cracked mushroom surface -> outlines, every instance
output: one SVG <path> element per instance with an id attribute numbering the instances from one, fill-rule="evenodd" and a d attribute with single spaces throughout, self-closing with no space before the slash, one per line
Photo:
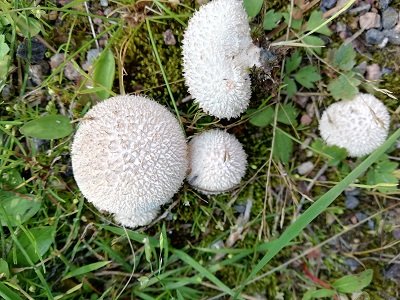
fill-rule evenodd
<path id="1" fill-rule="evenodd" d="M 195 189 L 205 194 L 216 194 L 225 192 L 230 190 L 237 186 L 245 174 L 247 165 L 247 156 L 241 144 L 234 135 L 228 133 L 217 129 L 206 131 L 193 137 L 189 144 L 189 173 L 187 180 Z"/>
<path id="2" fill-rule="evenodd" d="M 73 141 L 71 152 L 74 177 L 82 193 L 89 202 L 99 209 L 114 214 L 117 222 L 129 227 L 135 227 L 145 225 L 151 222 L 156 215 L 161 205 L 167 203 L 180 188 L 186 175 L 188 163 L 187 156 L 187 143 L 183 132 L 175 116 L 163 106 L 148 98 L 141 96 L 117 96 L 101 102 L 89 110 L 79 125 Z"/>
<path id="3" fill-rule="evenodd" d="M 191 95 L 205 112 L 216 117 L 229 119 L 237 117 L 247 109 L 251 95 L 250 68 L 254 66 L 260 66 L 260 48 L 254 45 L 251 39 L 247 13 L 245 11 L 241 0 L 214 0 L 202 6 L 193 15 L 184 34 L 182 50 L 183 54 L 183 66 L 185 82 Z"/>
<path id="4" fill-rule="evenodd" d="M 351 100 L 345 100 L 334 103 L 325 110 L 321 118 L 319 126 L 320 133 L 322 137 L 329 146 L 333 145 L 344 148 L 348 151 L 349 156 L 354 157 L 360 157 L 369 154 L 383 144 L 387 137 L 390 123 L 390 115 L 385 105 L 373 95 L 360 93 Z"/>

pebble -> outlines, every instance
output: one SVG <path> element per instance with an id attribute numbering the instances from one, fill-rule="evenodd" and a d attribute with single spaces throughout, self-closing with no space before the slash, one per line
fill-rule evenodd
<path id="1" fill-rule="evenodd" d="M 300 123 L 303 125 L 307 126 L 311 124 L 312 123 L 312 119 L 309 115 L 305 114 L 304 114 L 301 116 Z"/>
<path id="2" fill-rule="evenodd" d="M 42 63 L 29 66 L 29 75 L 31 80 L 34 84 L 39 85 L 42 83 L 45 76 L 48 72 L 49 71 L 49 67 L 47 63 L 44 60 Z"/>
<path id="3" fill-rule="evenodd" d="M 390 279 L 399 283 L 400 283 L 400 264 L 392 264 L 389 268 L 384 271 L 384 276 L 385 278 Z"/>
<path id="4" fill-rule="evenodd" d="M 375 81 L 380 79 L 381 77 L 381 69 L 379 65 L 377 64 L 373 64 L 368 66 L 367 65 L 366 72 L 366 79 L 368 80 Z"/>
<path id="5" fill-rule="evenodd" d="M 382 32 L 383 36 L 388 38 L 390 43 L 391 43 L 395 45 L 400 45 L 400 32 L 398 32 L 394 30 L 383 30 Z"/>
<path id="6" fill-rule="evenodd" d="M 353 272 L 357 270 L 357 269 L 360 265 L 358 261 L 354 259 L 350 258 L 346 258 L 344 262 L 350 269 Z"/>
<path id="7" fill-rule="evenodd" d="M 171 46 L 176 44 L 176 40 L 171 29 L 167 29 L 163 34 L 164 43 L 167 45 Z"/>
<path id="8" fill-rule="evenodd" d="M 363 12 L 368 12 L 371 8 L 371 4 L 367 3 L 364 3 L 353 9 L 349 10 L 349 13 L 354 14 L 360 13 Z"/>
<path id="9" fill-rule="evenodd" d="M 53 70 L 57 68 L 63 62 L 65 58 L 65 55 L 61 53 L 57 53 L 51 57 L 50 60 L 50 64 L 51 70 Z"/>
<path id="10" fill-rule="evenodd" d="M 86 57 L 86 61 L 82 64 L 82 68 L 86 71 L 90 71 L 89 70 L 93 64 L 96 58 L 99 56 L 103 49 L 101 48 L 98 49 L 96 48 L 92 49 L 90 49 L 87 53 Z"/>
<path id="11" fill-rule="evenodd" d="M 354 196 L 346 196 L 345 205 L 346 208 L 349 209 L 355 209 L 359 204 L 359 199 Z"/>
<path id="12" fill-rule="evenodd" d="M 392 233 L 393 237 L 397 240 L 400 240 L 400 228 L 396 229 L 394 229 Z"/>
<path id="13" fill-rule="evenodd" d="M 26 38 L 23 42 L 18 45 L 17 52 L 17 56 L 26 60 L 28 60 L 29 58 L 28 53 L 30 52 L 30 63 L 33 64 L 37 64 L 44 60 L 44 55 L 46 51 L 46 47 L 39 41 L 37 39 L 33 38 L 30 42 L 30 47 L 27 39 Z"/>
<path id="14" fill-rule="evenodd" d="M 310 172 L 314 169 L 314 164 L 310 161 L 308 161 L 303 163 L 297 167 L 297 171 L 300 175 L 304 175 Z"/>
<path id="15" fill-rule="evenodd" d="M 366 33 L 365 35 L 366 41 L 369 45 L 370 44 L 376 45 L 382 43 L 383 40 L 385 36 L 382 32 L 376 29 L 369 29 Z"/>
<path id="16" fill-rule="evenodd" d="M 332 8 L 336 5 L 337 0 L 322 0 L 320 6 L 321 10 L 324 12 Z"/>
<path id="17" fill-rule="evenodd" d="M 367 63 L 368 62 L 364 61 L 363 62 L 356 66 L 355 69 L 356 71 L 362 75 L 366 72 L 367 67 Z"/>
<path id="18" fill-rule="evenodd" d="M 360 28 L 367 29 L 376 28 L 380 28 L 381 24 L 381 18 L 379 14 L 371 12 L 368 12 L 360 16 L 359 21 Z"/>
<path id="19" fill-rule="evenodd" d="M 379 2 L 381 10 L 384 10 L 388 8 L 392 0 L 379 0 Z"/>
<path id="20" fill-rule="evenodd" d="M 399 14 L 394 8 L 390 7 L 383 11 L 382 16 L 382 24 L 384 29 L 391 29 L 397 24 L 399 16 Z"/>
<path id="21" fill-rule="evenodd" d="M 80 79 L 81 77 L 80 73 L 75 69 L 74 65 L 70 62 L 68 62 L 65 66 L 64 70 L 64 74 L 66 78 L 72 81 L 76 81 Z"/>
<path id="22" fill-rule="evenodd" d="M 100 5 L 103 7 L 108 7 L 109 3 L 108 4 L 108 0 L 100 0 Z"/>

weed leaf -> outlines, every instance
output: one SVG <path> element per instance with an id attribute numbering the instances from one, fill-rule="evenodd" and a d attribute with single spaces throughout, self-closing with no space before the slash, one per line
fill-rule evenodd
<path id="1" fill-rule="evenodd" d="M 9 268 L 8 265 L 7 261 L 2 258 L 0 258 L 0 278 L 9 278 L 10 276 Z"/>
<path id="2" fill-rule="evenodd" d="M 290 58 L 286 59 L 285 64 L 285 73 L 288 74 L 292 73 L 295 70 L 299 67 L 302 59 L 300 52 L 300 51 L 297 50 L 292 54 Z"/>
<path id="3" fill-rule="evenodd" d="M 314 87 L 314 82 L 318 81 L 322 78 L 321 77 L 316 67 L 312 65 L 301 68 L 295 75 L 295 80 L 303 86 L 310 89 Z"/>
<path id="4" fill-rule="evenodd" d="M 337 100 L 344 99 L 350 99 L 354 98 L 357 94 L 359 90 L 358 89 L 358 85 L 360 85 L 361 81 L 354 77 L 354 73 L 350 73 L 346 74 L 342 74 L 337 78 L 330 82 L 327 87 L 333 98 Z"/>
<path id="5" fill-rule="evenodd" d="M 342 293 L 352 293 L 360 291 L 371 283 L 373 276 L 373 271 L 372 269 L 368 269 L 356 275 L 348 275 L 341 278 L 333 282 L 332 285 L 336 290 Z"/>
<path id="6" fill-rule="evenodd" d="M 264 30 L 271 30 L 277 27 L 278 23 L 281 19 L 282 18 L 282 14 L 279 12 L 275 12 L 275 10 L 273 8 L 266 13 L 264 17 L 263 26 Z"/>
<path id="7" fill-rule="evenodd" d="M 342 44 L 335 52 L 333 60 L 333 65 L 339 68 L 344 71 L 350 71 L 354 66 L 356 62 L 355 60 L 356 56 L 356 52 L 354 50 L 352 45 L 350 44 Z"/>
<path id="8" fill-rule="evenodd" d="M 368 171 L 367 176 L 367 184 L 372 185 L 384 184 L 385 183 L 389 184 L 393 184 L 393 186 L 383 187 L 379 187 L 378 190 L 383 193 L 392 191 L 397 189 L 398 182 L 398 178 L 395 176 L 395 172 L 398 168 L 399 164 L 395 162 L 390 161 L 386 155 L 385 158 L 378 162 Z"/>
<path id="9" fill-rule="evenodd" d="M 312 299 L 319 298 L 331 297 L 335 295 L 335 291 L 330 289 L 320 289 L 316 290 L 310 290 L 305 293 L 302 299 L 303 300 L 308 300 Z"/>
<path id="10" fill-rule="evenodd" d="M 320 55 L 322 52 L 322 48 L 325 44 L 325 43 L 322 39 L 318 37 L 313 35 L 309 35 L 309 36 L 304 37 L 303 42 L 308 45 L 312 46 L 316 46 L 317 47 L 307 48 L 307 50 L 312 51 Z"/>
<path id="11" fill-rule="evenodd" d="M 36 214 L 39 210 L 41 206 L 40 201 L 36 201 L 32 195 L 28 195 L 20 194 L 15 192 L 7 191 L 0 190 L 0 205 L 4 208 L 0 210 L 1 226 L 17 226 L 26 222 Z M 5 221 L 8 220 L 8 223 Z"/>
<path id="12" fill-rule="evenodd" d="M 311 31 L 318 27 L 323 23 L 325 22 L 325 19 L 323 17 L 323 13 L 320 11 L 313 11 L 310 16 L 306 26 L 306 31 Z M 331 31 L 326 24 L 323 26 L 322 26 L 315 31 L 316 32 L 329 36 L 333 33 Z"/>
<path id="13" fill-rule="evenodd" d="M 297 125 L 297 121 L 296 119 L 298 115 L 298 111 L 297 110 L 293 105 L 289 104 L 284 104 L 279 107 L 277 118 L 277 121 L 284 124 L 289 125 L 295 126 Z"/>
<path id="14" fill-rule="evenodd" d="M 56 139 L 65 137 L 71 134 L 73 130 L 72 126 L 68 117 L 61 115 L 45 115 L 47 116 L 40 117 L 27 123 L 20 128 L 20 132 L 24 135 L 30 137 L 49 140 L 50 139 Z"/>
<path id="15" fill-rule="evenodd" d="M 275 134 L 275 138 L 273 150 L 273 154 L 275 158 L 275 159 L 279 159 L 282 163 L 286 164 L 289 162 L 292 155 L 293 149 L 293 142 L 285 133 L 280 130 L 276 130 Z"/>
<path id="16" fill-rule="evenodd" d="M 96 95 L 102 100 L 109 98 L 113 85 L 115 74 L 115 60 L 112 51 L 109 49 L 105 49 L 100 55 L 98 59 L 94 65 L 93 76 L 94 86 L 100 86 L 103 90 L 96 91 Z"/>
<path id="17" fill-rule="evenodd" d="M 20 244 L 27 254 L 32 262 L 35 263 L 39 261 L 43 255 L 47 252 L 51 245 L 53 241 L 53 237 L 54 231 L 53 227 L 49 226 L 45 226 L 41 227 L 37 227 L 26 231 L 28 232 L 23 232 L 19 235 L 18 240 Z M 17 264 L 23 266 L 28 266 L 30 265 L 27 259 L 22 252 L 17 250 L 17 254 L 16 256 Z M 8 260 L 10 261 L 11 256 Z"/>
<path id="18" fill-rule="evenodd" d="M 243 0 L 244 7 L 249 17 L 252 18 L 258 15 L 262 7 L 263 1 L 264 0 Z"/>
<path id="19" fill-rule="evenodd" d="M 283 81 L 286 86 L 285 88 L 288 96 L 290 98 L 294 96 L 296 94 L 297 90 L 297 86 L 294 80 L 286 76 Z"/>
<path id="20" fill-rule="evenodd" d="M 272 123 L 272 122 L 274 118 L 274 109 L 270 106 L 263 109 L 256 113 L 251 117 L 249 121 L 252 125 L 260 127 L 264 127 Z"/>

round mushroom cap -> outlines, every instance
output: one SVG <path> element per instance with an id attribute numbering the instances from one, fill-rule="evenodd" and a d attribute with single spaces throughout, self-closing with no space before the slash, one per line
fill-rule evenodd
<path id="1" fill-rule="evenodd" d="M 123 220 L 130 219 L 129 223 L 136 226 L 148 224 L 159 206 L 169 201 L 178 190 L 182 184 L 186 174 L 188 164 L 186 139 L 175 116 L 163 106 L 154 101 L 142 96 L 117 96 L 99 103 L 89 110 L 80 124 L 73 141 L 71 152 L 74 177 L 83 195 L 99 209 L 118 215 L 117 220 Z"/>
<path id="2" fill-rule="evenodd" d="M 214 0 L 203 6 L 197 11 L 189 21 L 188 26 L 184 34 L 182 50 L 183 54 L 183 66 L 185 82 L 191 95 L 205 112 L 216 117 L 229 119 L 240 115 L 248 107 L 251 94 L 251 84 L 248 69 L 255 65 L 260 67 L 260 49 L 253 44 L 250 34 L 250 29 L 245 11 L 241 0 Z"/>
<path id="3" fill-rule="evenodd" d="M 141 212 L 136 212 L 134 216 L 121 213 L 118 213 L 114 215 L 114 220 L 118 223 L 126 227 L 130 227 L 133 228 L 146 225 L 150 223 L 155 219 L 158 214 L 159 210 L 159 208 Z"/>
<path id="4" fill-rule="evenodd" d="M 216 194 L 228 191 L 238 185 L 245 174 L 247 165 L 246 154 L 241 144 L 235 136 L 224 131 L 215 129 L 207 131 L 193 137 L 189 144 L 189 173 L 187 180 L 195 189 L 205 194 Z"/>
<path id="5" fill-rule="evenodd" d="M 346 149 L 351 157 L 360 157 L 371 153 L 385 141 L 388 134 L 390 121 L 390 117 L 386 107 L 382 102 L 372 95 L 359 93 L 353 100 L 345 100 L 332 104 L 326 109 L 321 118 L 319 126 L 320 133 L 322 137 L 328 145 L 335 145 Z"/>

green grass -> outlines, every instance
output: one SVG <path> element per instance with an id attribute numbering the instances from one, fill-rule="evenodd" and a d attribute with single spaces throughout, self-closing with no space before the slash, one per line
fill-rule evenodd
<path id="1" fill-rule="evenodd" d="M 146 2 L 148 9 L 139 1 L 110 1 L 110 8 L 121 15 L 108 17 L 96 14 L 103 9 L 92 1 L 87 3 L 96 6 L 86 13 L 82 1 L 74 1 L 62 7 L 48 0 L 35 7 L 32 1 L 0 1 L 0 18 L 11 21 L 1 26 L 1 34 L 5 35 L 9 44 L 10 68 L 5 81 L 12 89 L 0 102 L 0 296 L 5 299 L 254 299 L 258 294 L 266 298 L 301 299 L 308 290 L 322 288 L 316 278 L 329 285 L 344 276 L 357 274 L 367 269 L 373 269 L 373 280 L 364 290 L 373 300 L 399 296 L 397 284 L 382 276 L 397 255 L 399 247 L 393 234 L 398 227 L 399 189 L 382 192 L 382 184 L 367 182 L 367 174 L 383 158 L 398 163 L 399 150 L 394 146 L 400 137 L 400 130 L 394 130 L 385 143 L 367 158 L 357 160 L 344 158 L 339 150 L 323 147 L 318 142 L 318 121 L 315 117 L 309 125 L 302 125 L 299 121 L 305 110 L 289 96 L 282 80 L 309 65 L 315 66 L 322 77 L 311 90 L 297 82 L 297 96 L 312 95 L 313 109 L 320 112 L 333 101 L 326 87 L 340 71 L 328 57 L 328 50 L 323 48 L 320 53 L 303 43 L 302 38 L 316 34 L 326 24 L 321 24 L 307 32 L 293 28 L 285 29 L 273 37 L 279 69 L 271 73 L 278 88 L 267 95 L 257 92 L 248 111 L 235 122 L 220 121 L 206 115 L 191 101 L 182 101 L 187 94 L 182 75 L 180 43 L 188 20 L 195 8 L 190 0 L 177 5 L 157 0 Z M 19 131 L 23 125 L 46 114 L 61 114 L 69 119 L 74 129 L 90 107 L 98 101 L 98 89 L 88 90 L 92 76 L 81 67 L 88 51 L 103 39 L 109 40 L 105 47 L 113 53 L 116 71 L 112 89 L 104 89 L 111 94 L 141 92 L 169 107 L 177 116 L 188 137 L 198 132 L 215 127 L 224 128 L 237 135 L 248 154 L 249 167 L 242 184 L 234 192 L 208 197 L 197 193 L 186 183 L 162 211 L 168 211 L 160 221 L 146 227 L 133 230 L 115 225 L 111 217 L 98 211 L 83 198 L 73 179 L 70 158 L 71 134 L 52 140 L 39 140 L 24 135 Z M 63 53 L 67 59 L 46 74 L 39 85 L 31 85 L 28 62 L 14 55 L 19 44 L 25 37 L 20 34 L 21 18 L 28 18 L 32 29 L 36 24 L 41 29 L 36 34 L 50 46 L 46 51 L 46 60 L 56 53 Z M 236 232 L 241 211 L 249 200 L 252 204 L 250 216 L 231 248 L 222 246 Z M 358 187 L 360 204 L 354 211 L 345 208 L 343 191 Z M 399 123 L 398 102 L 383 94 L 377 94 L 388 106 L 392 115 L 392 128 L 397 128 Z M 263 38 L 263 17 L 267 11 L 265 6 L 251 22 L 254 37 Z M 301 61 L 292 74 L 285 74 L 285 63 L 295 50 L 300 50 Z M 82 78 L 74 82 L 67 79 L 63 72 L 68 62 L 72 62 Z M 178 43 L 173 46 L 164 45 L 162 32 L 171 28 Z M 296 168 L 305 161 L 314 163 L 314 169 L 307 175 L 298 175 Z M 254 115 L 270 113 L 272 118 L 261 127 L 254 125 Z M 51 11 L 63 15 L 57 25 L 44 16 Z M 395 86 L 396 76 L 384 77 L 383 87 Z M 360 263 L 354 271 L 344 261 L 350 257 Z M 88 17 L 102 23 L 96 26 L 93 37 Z M 267 3 L 277 10 L 288 11 L 282 3 Z M 365 212 L 366 219 L 356 220 L 355 212 Z M 281 45 L 289 45 L 286 55 L 279 55 Z M 341 42 L 332 34 L 333 45 L 338 48 Z M 303 22 L 309 20 L 310 11 L 306 11 Z M 316 277 L 309 276 L 304 266 Z M 391 176 L 399 176 L 397 169 Z"/>

